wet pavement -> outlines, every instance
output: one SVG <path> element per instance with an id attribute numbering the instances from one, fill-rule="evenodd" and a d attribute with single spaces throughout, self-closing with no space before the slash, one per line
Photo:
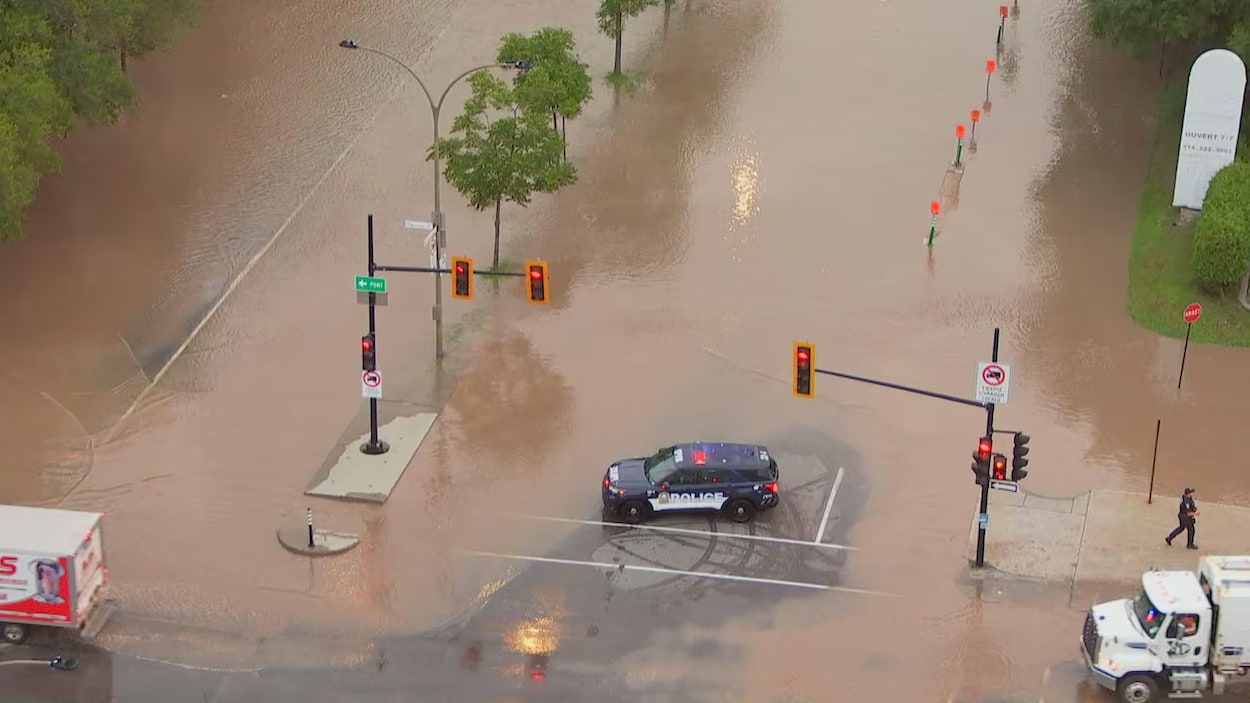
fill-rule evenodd
<path id="1" fill-rule="evenodd" d="M 66 169 L 40 192 L 27 240 L 7 248 L 0 263 L 5 479 L 0 500 L 103 510 L 118 618 L 100 640 L 116 652 L 73 674 L 4 669 L 18 694 L 51 701 L 112 690 L 119 700 L 373 700 L 484 697 L 563 700 L 648 694 L 650 700 L 825 700 L 834 687 L 848 700 L 1086 700 L 1072 672 L 1081 610 L 979 589 L 963 577 L 968 505 L 976 491 L 965 468 L 984 423 L 979 412 L 820 376 L 815 401 L 797 401 L 788 391 L 790 342 L 815 342 L 819 366 L 967 395 L 996 325 L 1004 328 L 1002 359 L 1014 365 L 1011 398 L 996 420 L 1033 435 L 1029 487 L 1061 496 L 1096 487 L 1142 490 L 1148 480 L 1155 419 L 1163 419 L 1155 492 L 1170 495 L 1190 483 L 1220 502 L 1247 503 L 1250 484 L 1228 467 L 1250 452 L 1240 418 L 1247 351 L 1191 347 L 1183 391 L 1174 389 L 1180 344 L 1135 329 L 1125 313 L 1125 261 L 1152 132 L 1153 70 L 1089 45 L 1077 2 L 1026 3 L 1010 24 L 990 102 L 932 252 L 923 246 L 929 209 L 954 155 L 953 127 L 983 102 L 985 60 L 994 57 L 995 8 L 892 1 L 849 9 L 824 3 L 694 0 L 629 26 L 627 64 L 643 72 L 638 94 L 614 98 L 606 87 L 568 131 L 581 182 L 524 210 L 504 208 L 505 258 L 550 261 L 554 304 L 536 311 L 506 284 L 468 304 L 448 300 L 449 361 L 433 368 L 429 280 L 395 275 L 379 319 L 379 364 L 386 373 L 383 419 L 442 407 L 441 416 L 385 507 L 313 501 L 321 525 L 362 535 L 353 553 L 315 564 L 281 551 L 273 530 L 304 519 L 303 487 L 337 444 L 363 431 L 355 357 L 365 318 L 346 282 L 362 270 L 365 214 L 378 218 L 380 261 L 423 265 L 426 253 L 399 223 L 429 213 L 428 119 L 415 86 L 391 67 L 333 48 L 344 35 L 392 50 L 438 84 L 463 70 L 467 57 L 491 57 L 500 34 L 549 22 L 570 23 L 595 76 L 606 72 L 611 48 L 580 3 L 358 0 L 327 9 L 304 0 L 278 7 L 222 1 L 176 50 L 135 66 L 145 105 L 118 127 L 77 133 L 66 142 Z M 812 510 L 774 515 L 782 539 L 807 539 L 836 466 L 847 470 L 837 556 L 815 547 L 718 537 L 711 552 L 691 535 L 638 530 L 605 539 L 601 527 L 533 518 L 590 519 L 602 468 L 613 458 L 692 438 L 762 440 L 811 468 Z M 607 561 L 883 591 L 901 598 L 466 554 L 470 551 L 580 561 Z M 445 188 L 451 252 L 485 257 L 493 224 Z M 530 688 L 515 632 L 526 624 L 558 622 L 560 643 L 541 688 Z M 473 641 L 483 646 L 477 671 L 459 668 Z M 264 670 L 227 675 L 183 668 Z"/>

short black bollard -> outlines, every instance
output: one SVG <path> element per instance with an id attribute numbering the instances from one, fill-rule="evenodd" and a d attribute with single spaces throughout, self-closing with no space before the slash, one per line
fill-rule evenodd
<path id="1" fill-rule="evenodd" d="M 308 507 L 307 512 L 308 540 L 308 545 L 310 549 L 315 548 L 313 520 L 312 513 L 312 509 Z"/>

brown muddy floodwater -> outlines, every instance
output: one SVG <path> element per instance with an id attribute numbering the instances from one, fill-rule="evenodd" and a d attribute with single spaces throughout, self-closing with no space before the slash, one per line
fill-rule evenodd
<path id="1" fill-rule="evenodd" d="M 107 511 L 114 591 L 129 614 L 256 636 L 311 631 L 406 631 L 434 625 L 490 593 L 510 574 L 502 565 L 457 559 L 457 545 L 486 543 L 499 552 L 538 553 L 568 533 L 560 527 L 504 529 L 488 518 L 541 490 L 545 513 L 580 517 L 595 506 L 588 471 L 612 458 L 689 436 L 775 436 L 802 424 L 836 434 L 858 448 L 872 493 L 854 535 L 850 580 L 906 595 L 902 602 L 815 613 L 779 605 L 772 634 L 747 642 L 746 626 L 728 624 L 718 635 L 759 653 L 743 676 L 764 688 L 779 669 L 793 695 L 815 695 L 831 682 L 827 661 L 844 655 L 838 684 L 881 700 L 960 687 L 969 679 L 1010 686 L 1069 654 L 1078 613 L 1053 604 L 983 602 L 957 581 L 975 492 L 966 465 L 984 421 L 973 410 L 821 376 L 815 402 L 799 403 L 786 388 L 791 341 L 815 342 L 823 367 L 971 396 L 976 361 L 988 360 L 992 329 L 1000 325 L 1014 381 L 997 423 L 1034 435 L 1030 483 L 1040 493 L 1073 494 L 1094 486 L 1145 490 L 1156 418 L 1163 418 L 1157 491 L 1200 485 L 1208 499 L 1250 503 L 1242 397 L 1250 388 L 1247 351 L 1192 347 L 1183 392 L 1174 389 L 1181 344 L 1138 330 L 1125 315 L 1126 255 L 1152 130 L 1152 72 L 1089 44 L 1076 1 L 1021 2 L 958 192 L 950 192 L 934 250 L 925 249 L 929 209 L 954 155 L 953 127 L 984 101 L 984 60 L 994 57 L 995 5 L 898 0 L 868 3 L 691 0 L 665 20 L 657 9 L 629 27 L 627 61 L 644 75 L 637 95 L 614 98 L 601 81 L 586 115 L 568 126 L 581 182 L 524 210 L 504 208 L 507 259 L 541 256 L 550 262 L 556 303 L 536 312 L 506 286 L 469 304 L 449 302 L 450 360 L 443 374 L 433 371 L 428 280 L 391 276 L 390 305 L 379 313 L 380 365 L 387 370 L 388 414 L 447 403 L 438 423 L 385 508 L 316 502 L 323 524 L 362 532 L 367 546 L 315 570 L 276 547 L 274 528 L 303 520 L 305 484 L 336 442 L 362 431 L 355 355 L 364 320 L 346 282 L 362 269 L 364 215 L 377 216 L 380 260 L 423 262 L 420 244 L 399 223 L 429 213 L 429 169 L 420 157 L 431 131 L 419 90 L 390 66 L 333 47 L 344 36 L 394 52 L 439 86 L 470 63 L 490 60 L 498 35 L 548 24 L 570 24 L 596 77 L 610 68 L 611 50 L 584 4 L 570 0 L 293 3 L 211 2 L 205 22 L 173 51 L 135 66 L 145 102 L 123 125 L 75 134 L 65 145 L 66 171 L 42 188 L 27 237 L 0 257 L 6 501 Z M 492 222 L 450 194 L 446 203 L 451 251 L 485 258 Z M 915 677 L 883 680 L 872 672 L 889 658 L 915 661 Z"/>

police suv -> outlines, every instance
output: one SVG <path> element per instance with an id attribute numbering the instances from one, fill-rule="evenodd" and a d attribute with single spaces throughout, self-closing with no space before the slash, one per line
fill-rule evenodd
<path id="1" fill-rule="evenodd" d="M 657 513 L 671 511 L 724 511 L 734 522 L 748 522 L 757 511 L 771 509 L 779 503 L 778 489 L 779 467 L 765 447 L 759 445 L 697 442 L 663 448 L 650 457 L 623 459 L 611 464 L 602 480 L 602 498 L 605 509 L 634 525 Z"/>

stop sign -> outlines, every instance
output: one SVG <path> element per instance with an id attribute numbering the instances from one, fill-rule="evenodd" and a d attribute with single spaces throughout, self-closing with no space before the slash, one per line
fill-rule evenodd
<path id="1" fill-rule="evenodd" d="M 1201 304 L 1197 303 L 1193 303 L 1186 307 L 1183 313 L 1183 318 L 1185 322 L 1191 324 L 1198 320 L 1201 316 L 1203 311 Z"/>

